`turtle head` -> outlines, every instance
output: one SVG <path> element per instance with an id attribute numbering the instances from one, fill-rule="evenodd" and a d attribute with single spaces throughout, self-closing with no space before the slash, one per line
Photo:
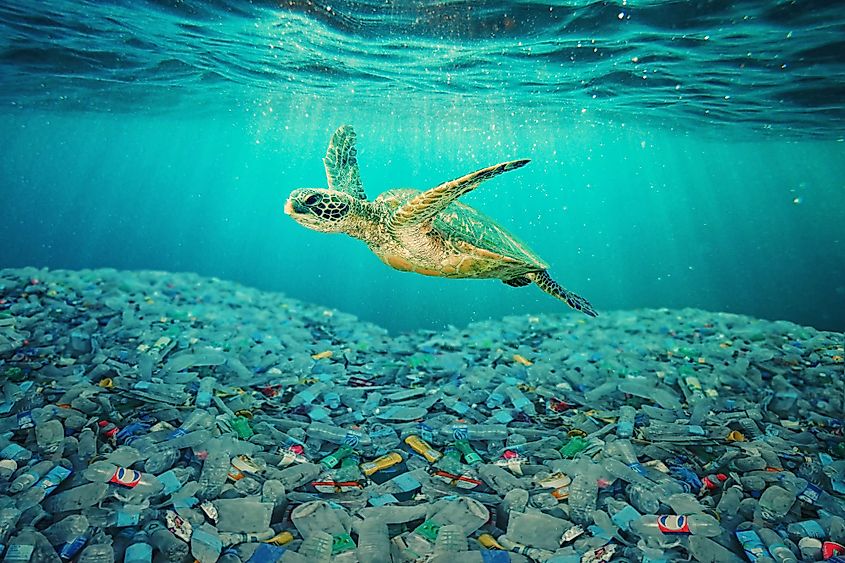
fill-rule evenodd
<path id="1" fill-rule="evenodd" d="M 293 191 L 285 203 L 284 211 L 300 224 L 310 229 L 322 232 L 345 232 L 349 228 L 356 203 L 355 198 L 351 195 L 337 190 L 304 188 Z"/>

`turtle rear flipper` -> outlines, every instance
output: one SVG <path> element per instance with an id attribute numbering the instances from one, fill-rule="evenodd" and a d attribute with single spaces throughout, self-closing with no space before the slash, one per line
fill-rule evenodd
<path id="1" fill-rule="evenodd" d="M 504 172 L 517 169 L 527 164 L 530 160 L 522 159 L 502 163 L 482 169 L 462 177 L 440 185 L 419 194 L 403 204 L 395 213 L 390 226 L 395 229 L 419 225 L 432 219 L 452 202 L 461 196 L 473 190 L 483 182 Z"/>
<path id="2" fill-rule="evenodd" d="M 591 304 L 584 298 L 574 293 L 567 290 L 551 278 L 547 271 L 543 270 L 538 272 L 529 273 L 525 275 L 539 286 L 545 292 L 563 301 L 569 306 L 574 309 L 582 312 L 592 317 L 599 316 L 593 308 Z"/>

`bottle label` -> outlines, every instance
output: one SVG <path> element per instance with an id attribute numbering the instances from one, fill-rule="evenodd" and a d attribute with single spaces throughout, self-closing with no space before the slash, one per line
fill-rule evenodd
<path id="1" fill-rule="evenodd" d="M 35 425 L 34 419 L 32 418 L 31 411 L 27 411 L 17 414 L 18 429 L 29 429 L 34 427 Z"/>
<path id="2" fill-rule="evenodd" d="M 124 556 L 124 561 L 150 561 L 152 558 L 152 547 L 149 543 L 140 542 L 130 545 L 126 550 Z"/>
<path id="3" fill-rule="evenodd" d="M 7 459 L 10 459 L 22 453 L 28 451 L 23 447 L 15 443 L 11 443 L 0 451 L 0 457 Z"/>
<path id="4" fill-rule="evenodd" d="M 820 488 L 812 484 L 808 484 L 804 491 L 798 495 L 798 499 L 808 503 L 813 504 L 817 502 L 822 492 Z"/>
<path id="5" fill-rule="evenodd" d="M 813 520 L 810 520 L 802 522 L 798 524 L 801 528 L 802 532 L 805 536 L 813 538 L 822 539 L 826 537 L 826 532 L 819 523 Z"/>
<path id="6" fill-rule="evenodd" d="M 69 560 L 74 558 L 84 546 L 87 542 L 89 538 L 87 535 L 81 535 L 71 541 L 64 544 L 59 551 L 60 558 L 64 560 Z"/>
<path id="7" fill-rule="evenodd" d="M 163 485 L 162 494 L 169 495 L 179 490 L 183 485 L 172 471 L 168 471 L 158 476 L 159 480 Z"/>
<path id="8" fill-rule="evenodd" d="M 36 484 L 36 488 L 39 487 L 45 491 L 45 496 L 50 494 L 59 484 L 71 474 L 71 470 L 62 466 L 57 466 L 52 469 Z"/>
<path id="9" fill-rule="evenodd" d="M 29 561 L 34 551 L 35 545 L 12 544 L 8 546 L 3 562 L 4 561 Z"/>
<path id="10" fill-rule="evenodd" d="M 743 548 L 747 557 L 752 563 L 757 561 L 759 558 L 767 556 L 768 552 L 759 535 L 753 530 L 749 530 L 745 531 L 736 531 L 736 536 Z"/>
<path id="11" fill-rule="evenodd" d="M 658 529 L 664 533 L 691 533 L 688 524 L 687 517 L 682 515 L 663 515 L 658 518 Z"/>
<path id="12" fill-rule="evenodd" d="M 141 473 L 135 470 L 127 469 L 122 467 L 118 467 L 113 475 L 109 480 L 110 483 L 121 485 L 129 488 L 133 488 L 138 485 L 142 477 Z"/>
<path id="13" fill-rule="evenodd" d="M 115 527 L 125 527 L 134 526 L 138 524 L 140 520 L 140 512 L 132 512 L 121 510 L 116 513 Z"/>

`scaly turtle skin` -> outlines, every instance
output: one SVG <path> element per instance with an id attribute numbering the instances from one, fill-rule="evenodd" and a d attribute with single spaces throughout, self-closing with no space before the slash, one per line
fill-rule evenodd
<path id="1" fill-rule="evenodd" d="M 571 307 L 592 316 L 598 315 L 587 300 L 563 288 L 548 275 L 548 266 L 526 246 L 489 218 L 456 200 L 490 178 L 525 165 L 529 160 L 514 160 L 485 168 L 428 190 L 398 189 L 387 191 L 371 202 L 367 200 L 360 178 L 355 145 L 356 136 L 351 126 L 344 125 L 332 135 L 324 161 L 329 189 L 299 189 L 292 192 L 285 204 L 285 212 L 303 226 L 321 232 L 342 232 L 364 241 L 383 262 L 397 270 L 448 278 L 493 278 L 515 287 L 535 283 L 544 291 L 566 303 Z"/>

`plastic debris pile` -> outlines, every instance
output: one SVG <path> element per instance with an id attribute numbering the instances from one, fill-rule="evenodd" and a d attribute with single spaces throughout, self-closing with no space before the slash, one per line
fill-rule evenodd
<path id="1" fill-rule="evenodd" d="M 842 559 L 845 540 L 845 475 L 843 335 L 777 322 L 692 310 L 606 313 L 596 319 L 521 316 L 437 332 L 423 331 L 394 337 L 351 316 L 214 279 L 179 274 L 20 269 L 0 271 L 0 551 L 9 562 L 212 562 L 331 561 L 375 563 L 422 561 L 587 563 L 605 561 L 793 562 Z"/>

